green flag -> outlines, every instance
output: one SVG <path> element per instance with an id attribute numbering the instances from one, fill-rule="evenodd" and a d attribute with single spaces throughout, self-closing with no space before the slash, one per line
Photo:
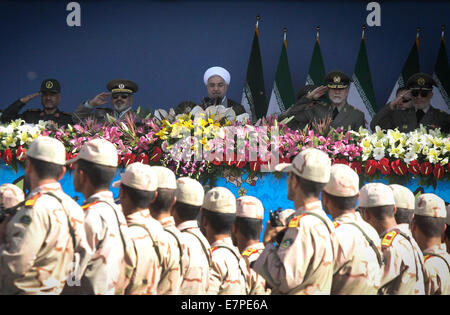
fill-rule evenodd
<path id="1" fill-rule="evenodd" d="M 323 85 L 324 81 L 325 73 L 325 69 L 321 51 L 320 44 L 320 39 L 319 35 L 320 27 L 317 27 L 316 41 L 314 46 L 312 58 L 310 62 L 308 74 L 306 84 L 313 84 L 317 86 Z"/>
<path id="2" fill-rule="evenodd" d="M 399 87 L 405 87 L 406 83 L 410 76 L 414 74 L 419 72 L 419 28 L 416 35 L 416 39 L 411 49 L 407 59 L 403 67 L 399 77 L 393 89 L 387 102 L 388 103 L 396 98 L 396 92 Z"/>
<path id="3" fill-rule="evenodd" d="M 255 120 L 265 116 L 267 109 L 267 103 L 264 83 L 262 63 L 259 42 L 259 31 L 258 29 L 259 19 L 258 15 L 249 61 L 247 69 L 246 81 L 244 86 L 241 104 L 242 104 L 253 120 Z"/>
<path id="4" fill-rule="evenodd" d="M 371 120 L 375 113 L 376 105 L 375 95 L 368 61 L 364 30 L 363 30 L 362 37 L 358 55 L 352 79 L 353 81 L 350 86 L 348 98 L 348 103 L 356 107 L 364 113 L 365 119 L 366 127 L 370 125 Z"/>
<path id="5" fill-rule="evenodd" d="M 437 59 L 434 70 L 433 74 L 433 78 L 435 81 L 437 86 L 433 88 L 433 96 L 431 100 L 431 105 L 446 112 L 450 114 L 450 69 L 446 52 L 444 34 L 444 26 L 442 26 L 442 30 L 440 46 Z"/>
<path id="6" fill-rule="evenodd" d="M 293 89 L 291 75 L 289 67 L 287 52 L 287 48 L 286 29 L 284 31 L 284 37 L 282 46 L 281 53 L 279 60 L 274 84 L 271 95 L 267 112 L 266 116 L 285 111 L 289 107 L 295 102 L 294 90 Z"/>

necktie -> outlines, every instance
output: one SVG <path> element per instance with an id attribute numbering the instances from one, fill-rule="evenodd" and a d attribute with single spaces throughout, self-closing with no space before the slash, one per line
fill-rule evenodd
<path id="1" fill-rule="evenodd" d="M 335 107 L 332 114 L 332 119 L 334 120 L 338 114 L 339 112 L 337 108 L 338 107 Z"/>
<path id="2" fill-rule="evenodd" d="M 420 109 L 416 111 L 417 124 L 418 122 L 419 124 L 425 114 L 423 110 Z"/>

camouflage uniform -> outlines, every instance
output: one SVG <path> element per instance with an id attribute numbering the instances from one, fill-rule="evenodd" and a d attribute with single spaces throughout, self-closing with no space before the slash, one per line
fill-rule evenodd
<path id="1" fill-rule="evenodd" d="M 437 245 L 423 251 L 424 253 L 425 269 L 428 277 L 425 284 L 426 294 L 429 295 L 450 295 L 450 256 L 447 252 L 446 245 L 442 243 L 443 244 Z"/>
<path id="2" fill-rule="evenodd" d="M 263 295 L 270 294 L 271 290 L 266 287 L 266 283 L 265 279 L 251 268 L 251 264 L 256 261 L 263 251 L 265 247 L 263 243 L 257 243 L 249 246 L 243 251 L 241 255 L 242 255 L 247 264 L 248 275 L 247 276 L 247 285 L 250 289 L 249 294 L 252 295 Z"/>

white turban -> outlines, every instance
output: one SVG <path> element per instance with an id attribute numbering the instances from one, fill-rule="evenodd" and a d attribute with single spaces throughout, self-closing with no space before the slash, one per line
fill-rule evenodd
<path id="1" fill-rule="evenodd" d="M 213 76 L 217 75 L 223 78 L 227 85 L 229 85 L 231 77 L 229 72 L 225 69 L 224 68 L 215 66 L 216 67 L 212 67 L 207 70 L 204 75 L 204 81 L 205 85 L 207 85 L 208 79 Z"/>

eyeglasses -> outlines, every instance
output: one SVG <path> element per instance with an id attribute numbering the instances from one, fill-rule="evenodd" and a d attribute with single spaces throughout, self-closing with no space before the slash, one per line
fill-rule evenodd
<path id="1" fill-rule="evenodd" d="M 429 93 L 429 91 L 425 90 L 413 90 L 412 89 L 411 94 L 414 97 L 418 97 L 420 93 L 421 98 L 422 97 L 427 97 Z"/>
<path id="2" fill-rule="evenodd" d="M 120 94 L 120 93 L 116 94 L 113 94 L 112 97 L 114 99 L 116 99 L 120 97 L 123 99 L 127 99 L 129 96 L 129 94 L 125 93 Z"/>

